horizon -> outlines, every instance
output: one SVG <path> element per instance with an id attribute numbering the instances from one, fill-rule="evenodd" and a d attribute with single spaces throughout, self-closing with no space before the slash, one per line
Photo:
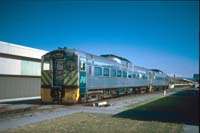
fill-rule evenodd
<path id="1" fill-rule="evenodd" d="M 0 2 L 0 16 L 1 20 L 0 25 L 1 30 L 0 35 L 0 39 L 1 41 L 34 48 L 49 51 L 62 47 L 73 48 L 96 55 L 107 54 L 113 54 L 128 59 L 135 65 L 141 66 L 149 69 L 154 68 L 161 70 L 168 74 L 180 75 L 183 77 L 191 77 L 192 79 L 194 73 L 199 73 L 199 35 L 199 1 L 174 1 L 157 1 L 151 2 L 147 1 L 143 2 L 137 1 L 88 1 L 84 2 L 80 1 L 59 1 L 49 0 L 46 2 L 42 1 L 22 0 L 12 2 L 9 0 Z"/>

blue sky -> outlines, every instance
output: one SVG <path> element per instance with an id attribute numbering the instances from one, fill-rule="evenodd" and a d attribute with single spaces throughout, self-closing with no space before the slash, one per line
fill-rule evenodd
<path id="1" fill-rule="evenodd" d="M 48 0 L 42 1 L 20 0 L 16 1 L 6 0 L 0 0 L 0 41 L 4 41 L 45 50 L 52 50 L 58 47 L 65 47 L 77 49 L 98 55 L 102 54 L 111 53 L 127 58 L 137 65 L 149 68 L 158 68 L 169 74 L 175 74 L 188 77 L 192 77 L 193 73 L 197 73 L 199 69 L 199 2 L 197 1 L 153 1 L 108 1 L 80 1 Z"/>

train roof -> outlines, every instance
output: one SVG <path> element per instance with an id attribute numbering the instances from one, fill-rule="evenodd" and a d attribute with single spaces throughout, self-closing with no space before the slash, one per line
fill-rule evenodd
<path id="1" fill-rule="evenodd" d="M 133 63 L 132 62 L 125 58 L 115 55 L 111 54 L 107 54 L 101 55 L 99 56 L 95 55 L 85 52 L 75 49 L 69 49 L 65 47 L 63 48 L 59 48 L 55 50 L 49 52 L 42 56 L 47 56 L 55 52 L 56 52 L 60 51 L 65 53 L 68 52 L 76 52 L 89 55 L 96 56 L 102 58 L 100 57 L 105 58 L 112 60 L 113 61 L 117 61 L 112 59 L 113 58 L 117 58 L 118 60 L 125 61 L 129 63 Z"/>
<path id="2" fill-rule="evenodd" d="M 104 54 L 99 56 L 95 55 L 82 51 L 74 49 L 69 49 L 65 47 L 63 48 L 59 48 L 50 52 L 49 52 L 42 56 L 47 56 L 47 57 L 51 55 L 52 53 L 56 52 L 61 51 L 65 53 L 71 52 L 69 53 L 78 52 L 80 54 L 88 55 L 86 56 L 89 57 L 91 56 L 97 59 L 107 59 L 105 58 L 110 59 L 106 61 L 109 61 L 111 64 L 111 62 L 113 63 L 122 64 L 120 63 L 113 58 L 117 58 L 119 60 L 124 61 L 128 63 L 132 63 L 131 64 L 133 63 L 127 59 L 116 55 L 110 54 Z M 164 72 L 158 69 L 150 69 L 139 66 L 135 66 L 134 64 L 135 69 L 143 71 L 152 71 L 160 73 L 162 73 Z"/>

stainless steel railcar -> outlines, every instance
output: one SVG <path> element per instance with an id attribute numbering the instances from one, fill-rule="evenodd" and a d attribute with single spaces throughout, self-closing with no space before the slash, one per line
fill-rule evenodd
<path id="1" fill-rule="evenodd" d="M 167 88 L 169 83 L 168 76 L 159 70 L 143 68 L 143 67 L 136 66 L 128 60 L 114 55 L 104 55 L 98 56 L 94 55 L 84 52 L 73 49 L 65 49 L 58 49 L 50 52 L 46 54 L 42 57 L 42 65 L 41 88 L 41 97 L 43 102 L 52 102 L 71 103 L 75 103 L 79 101 L 86 101 L 92 98 L 100 99 L 102 98 L 121 95 L 121 94 L 132 93 L 136 91 L 142 91 L 140 90 L 151 91 L 152 87 L 161 88 Z"/>

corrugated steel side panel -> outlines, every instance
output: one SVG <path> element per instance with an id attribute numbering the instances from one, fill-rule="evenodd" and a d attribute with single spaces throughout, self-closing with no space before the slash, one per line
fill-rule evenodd
<path id="1" fill-rule="evenodd" d="M 21 60 L 12 59 L 0 57 L 0 74 L 4 74 L 13 75 L 11 74 L 16 75 L 21 75 Z"/>
<path id="2" fill-rule="evenodd" d="M 41 74 L 41 63 L 39 62 L 30 61 L 26 61 L 22 60 L 21 63 L 21 75 L 27 75 L 40 76 Z"/>
<path id="3" fill-rule="evenodd" d="M 28 97 L 39 96 L 40 94 L 40 84 L 41 82 L 39 77 L 20 77 L 4 76 L 0 76 L 0 99 L 18 98 L 24 97 Z"/>
<path id="4" fill-rule="evenodd" d="M 32 61 L 25 60 L 13 59 L 8 58 L 0 57 L 0 74 L 13 75 L 23 75 L 36 76 L 40 76 L 41 74 L 41 64 L 40 62 Z"/>

